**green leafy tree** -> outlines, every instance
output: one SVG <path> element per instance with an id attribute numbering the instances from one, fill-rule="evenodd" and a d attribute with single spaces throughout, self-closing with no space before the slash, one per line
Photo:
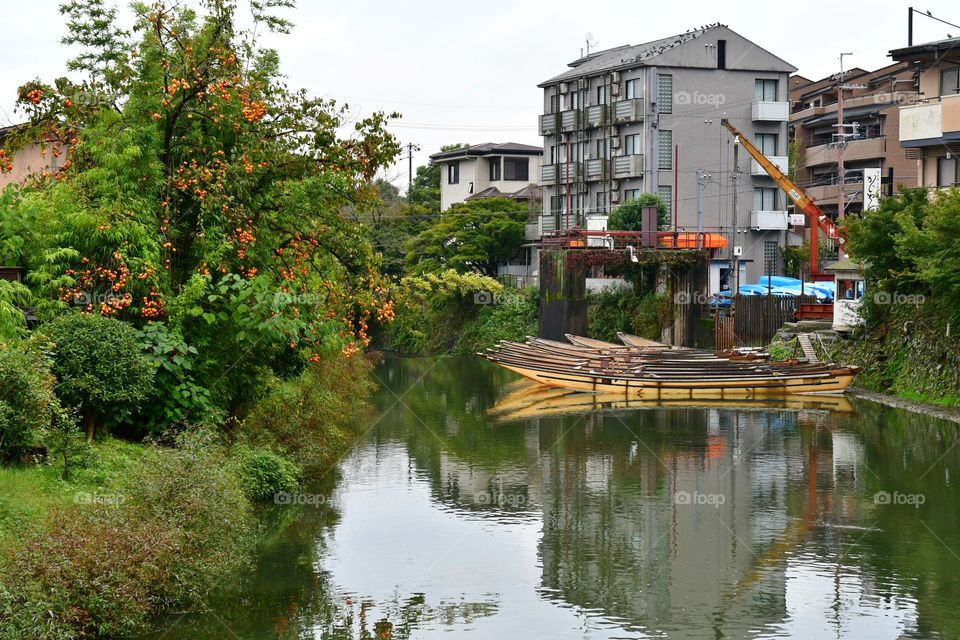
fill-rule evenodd
<path id="1" fill-rule="evenodd" d="M 441 199 L 440 194 L 440 165 L 432 162 L 431 163 L 417 167 L 411 187 L 406 197 L 407 203 L 422 207 L 429 213 L 436 214 L 440 212 Z"/>
<path id="2" fill-rule="evenodd" d="M 456 204 L 442 214 L 437 221 L 410 241 L 408 248 L 407 265 L 415 271 L 432 272 L 454 269 L 459 272 L 475 271 L 494 278 L 497 274 L 497 265 L 516 256 L 524 240 L 524 231 L 528 210 L 524 203 L 502 198 L 472 200 Z"/>
<path id="3" fill-rule="evenodd" d="M 116 30 L 122 16 L 101 0 L 76 0 L 63 6 L 69 31 L 64 41 L 82 51 L 67 67 L 85 73 L 83 82 L 31 80 L 19 89 L 18 106 L 29 122 L 4 142 L 12 152 L 20 145 L 42 139 L 49 155 L 61 157 L 57 170 L 36 173 L 12 209 L 32 216 L 29 230 L 15 233 L 40 319 L 51 320 L 79 300 L 86 311 L 119 318 L 139 327 L 162 320 L 179 341 L 193 347 L 191 376 L 209 389 L 213 403 L 233 415 L 242 409 L 261 375 L 294 375 L 308 362 L 354 352 L 367 342 L 367 322 L 390 313 L 378 257 L 364 225 L 340 214 L 343 207 L 377 197 L 368 188 L 380 170 L 392 163 L 400 148 L 385 126 L 392 116 L 380 112 L 355 121 L 346 106 L 287 87 L 275 50 L 261 47 L 254 36 L 264 28 L 288 32 L 291 25 L 274 11 L 293 5 L 288 0 L 251 1 L 253 25 L 244 31 L 236 25 L 247 22 L 232 1 L 133 3 L 132 30 Z M 0 251 L 10 221 L 0 214 Z M 274 305 L 277 295 L 288 296 L 288 303 Z M 349 121 L 350 136 L 337 135 Z"/>
<path id="4" fill-rule="evenodd" d="M 88 441 L 92 441 L 98 421 L 106 418 L 118 423 L 128 418 L 148 395 L 154 378 L 154 370 L 137 341 L 135 330 L 129 325 L 116 319 L 92 314 L 70 313 L 43 327 L 44 334 L 54 343 L 52 370 L 57 379 L 56 394 L 68 406 L 78 408 L 83 416 Z"/>
<path id="5" fill-rule="evenodd" d="M 656 207 L 658 212 L 658 227 L 667 228 L 670 224 L 666 203 L 660 196 L 650 193 L 642 193 L 635 200 L 622 204 L 612 211 L 608 219 L 608 228 L 612 230 L 635 231 L 642 231 L 642 210 L 646 207 Z"/>
<path id="6" fill-rule="evenodd" d="M 39 442 L 44 431 L 49 425 L 59 406 L 54 390 L 55 380 L 49 369 L 49 364 L 41 351 L 30 343 L 18 343 L 13 345 L 0 345 L 0 455 L 7 456 L 12 450 Z"/>

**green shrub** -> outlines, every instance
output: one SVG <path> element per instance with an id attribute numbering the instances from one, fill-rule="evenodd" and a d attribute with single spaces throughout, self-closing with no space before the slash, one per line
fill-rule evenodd
<path id="1" fill-rule="evenodd" d="M 642 210 L 646 207 L 656 207 L 658 212 L 658 228 L 663 229 L 669 229 L 671 224 L 666 203 L 659 195 L 651 193 L 642 193 L 635 199 L 620 205 L 611 212 L 608 222 L 608 228 L 612 230 L 641 231 L 655 231 L 655 229 L 642 229 Z"/>
<path id="2" fill-rule="evenodd" d="M 243 423 L 250 441 L 261 446 L 268 446 L 283 453 L 302 469 L 333 465 L 352 440 L 356 418 L 364 409 L 367 397 L 374 388 L 369 376 L 370 362 L 358 357 L 345 358 L 340 356 L 310 366 L 296 379 L 285 381 L 275 380 L 266 396 L 255 404 Z"/>
<path id="3" fill-rule="evenodd" d="M 53 372 L 57 378 L 56 394 L 64 404 L 78 408 L 84 417 L 88 439 L 92 439 L 97 421 L 106 418 L 117 424 L 126 420 L 149 394 L 155 371 L 142 351 L 133 327 L 118 320 L 93 314 L 71 313 L 45 325 L 42 330 L 55 344 L 53 355 Z"/>
<path id="4" fill-rule="evenodd" d="M 664 296 L 652 293 L 638 297 L 631 288 L 620 288 L 608 288 L 589 296 L 588 311 L 588 333 L 591 337 L 612 342 L 618 342 L 617 333 L 622 332 L 638 335 L 655 340 L 660 339 L 668 308 Z"/>
<path id="5" fill-rule="evenodd" d="M 295 491 L 299 485 L 300 472 L 296 465 L 284 457 L 272 451 L 265 449 L 252 449 L 243 446 L 236 454 L 237 458 L 237 471 L 243 484 L 247 497 L 254 501 L 264 501 L 279 493 Z"/>
<path id="6" fill-rule="evenodd" d="M 18 343 L 10 346 L 0 346 L 0 457 L 5 457 L 17 448 L 37 443 L 40 439 L 43 430 L 49 426 L 58 405 L 54 390 L 55 381 L 49 369 L 49 362 L 32 344 Z"/>
<path id="7" fill-rule="evenodd" d="M 467 355 L 476 353 L 493 346 L 499 341 L 505 340 L 514 341 L 523 341 L 526 336 L 538 334 L 538 313 L 539 291 L 534 286 L 522 291 L 510 291 L 502 293 L 498 298 L 497 304 L 483 306 L 475 318 L 465 324 L 460 333 L 453 351 L 459 354 Z"/>
<path id="8" fill-rule="evenodd" d="M 4 576 L 0 592 L 0 637 L 48 640 L 86 637 L 127 636 L 141 631 L 160 611 L 199 607 L 221 580 L 235 574 L 248 560 L 254 531 L 251 507 L 238 477 L 230 472 L 224 450 L 208 432 L 199 432 L 183 437 L 175 449 L 154 449 L 135 467 L 117 493 L 106 494 L 55 514 L 46 529 L 30 534 L 0 559 L 0 575 Z"/>

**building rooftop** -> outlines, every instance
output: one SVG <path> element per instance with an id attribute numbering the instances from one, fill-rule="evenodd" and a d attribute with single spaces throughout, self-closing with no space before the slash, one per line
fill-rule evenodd
<path id="1" fill-rule="evenodd" d="M 462 147 L 429 155 L 430 159 L 435 162 L 467 157 L 479 157 L 495 155 L 543 155 L 543 147 L 511 142 L 505 143 L 496 143 L 488 142 Z"/>
<path id="2" fill-rule="evenodd" d="M 585 76 L 595 75 L 601 71 L 657 64 L 659 57 L 680 46 L 714 32 L 741 37 L 724 25 L 717 23 L 704 26 L 698 29 L 637 45 L 626 45 L 596 52 L 578 59 L 567 65 L 572 68 L 539 84 L 541 88 L 560 82 Z M 789 72 L 797 70 L 787 63 L 767 52 L 772 57 L 779 61 L 780 70 Z"/>
<path id="3" fill-rule="evenodd" d="M 960 57 L 960 37 L 952 37 L 946 39 L 924 43 L 892 50 L 887 54 L 895 60 L 907 60 L 919 57 L 924 57 L 929 54 L 941 56 L 945 53 L 955 53 L 957 57 Z"/>

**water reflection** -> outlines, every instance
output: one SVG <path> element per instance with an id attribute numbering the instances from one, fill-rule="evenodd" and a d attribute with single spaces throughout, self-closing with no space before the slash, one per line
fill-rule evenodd
<path id="1" fill-rule="evenodd" d="M 509 373 L 475 360 L 389 360 L 378 372 L 385 386 L 375 399 L 379 423 L 341 466 L 339 481 L 318 489 L 334 497 L 321 507 L 277 509 L 275 517 L 293 520 L 266 550 L 251 583 L 224 594 L 213 613 L 184 621 L 190 637 L 224 637 L 224 625 L 240 638 L 432 638 L 467 633 L 480 638 L 953 637 L 960 635 L 960 503 L 950 483 L 960 458 L 956 426 L 868 404 L 785 402 L 775 406 L 629 407 L 523 387 Z"/>

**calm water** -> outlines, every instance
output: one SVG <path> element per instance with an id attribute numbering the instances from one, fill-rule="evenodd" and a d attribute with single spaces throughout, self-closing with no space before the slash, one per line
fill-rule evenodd
<path id="1" fill-rule="evenodd" d="M 369 431 L 333 474 L 319 479 L 296 500 L 312 504 L 272 507 L 264 517 L 278 533 L 266 546 L 251 579 L 225 589 L 209 615 L 173 621 L 164 638 L 680 638 L 960 638 L 960 497 L 953 486 L 960 464 L 957 426 L 867 404 L 670 407 L 593 406 L 582 396 L 558 396 L 518 383 L 513 375 L 476 360 L 388 360 L 376 373 L 382 384 L 371 416 L 361 418 Z"/>

